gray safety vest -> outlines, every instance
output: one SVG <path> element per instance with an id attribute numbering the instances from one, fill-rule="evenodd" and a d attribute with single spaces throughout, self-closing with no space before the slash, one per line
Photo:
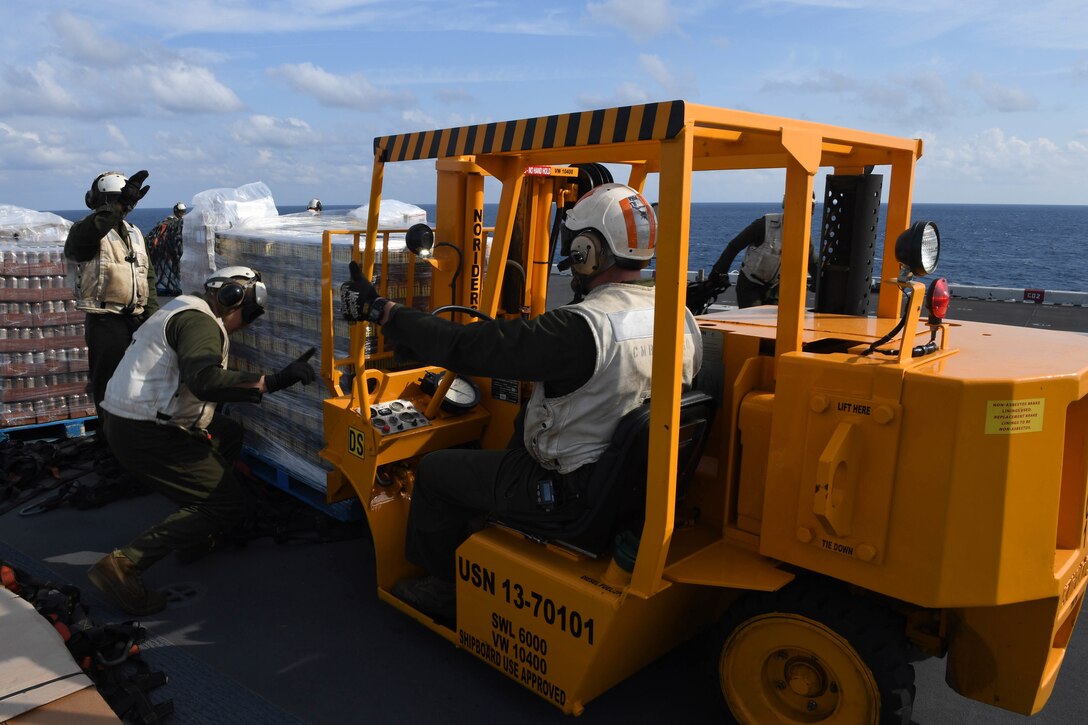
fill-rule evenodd
<path id="1" fill-rule="evenodd" d="M 763 285 L 771 285 L 777 283 L 781 265 L 782 241 L 782 213 L 764 215 L 764 241 L 759 246 L 752 246 L 747 249 L 740 270 L 750 281 Z"/>

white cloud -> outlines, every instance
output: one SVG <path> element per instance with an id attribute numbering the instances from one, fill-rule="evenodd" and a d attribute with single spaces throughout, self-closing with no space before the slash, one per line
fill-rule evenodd
<path id="1" fill-rule="evenodd" d="M 639 54 L 638 59 L 639 69 L 645 78 L 637 81 L 633 80 L 621 83 L 610 93 L 583 92 L 577 96 L 577 102 L 583 109 L 592 109 L 616 106 L 640 104 L 662 99 L 662 94 L 654 85 L 659 86 L 667 98 L 689 98 L 696 94 L 695 83 L 690 74 L 686 72 L 679 78 L 674 72 L 657 54 Z"/>
<path id="2" fill-rule="evenodd" d="M 47 170 L 61 168 L 68 168 L 80 161 L 79 155 L 57 144 L 44 141 L 37 132 L 22 131 L 0 121 L 0 159 L 4 160 L 0 165 L 6 173 L 14 169 L 23 170 Z"/>
<path id="3" fill-rule="evenodd" d="M 252 115 L 247 120 L 234 123 L 231 128 L 231 136 L 240 143 L 255 146 L 289 147 L 316 144 L 320 139 L 307 122 L 297 118 L 277 118 L 265 115 Z"/>
<path id="4" fill-rule="evenodd" d="M 419 109 L 410 109 L 401 112 L 401 118 L 414 129 L 432 129 L 442 127 L 441 123 L 436 116 L 427 113 Z"/>
<path id="5" fill-rule="evenodd" d="M 639 63 L 643 71 L 654 81 L 671 97 L 691 97 L 697 95 L 696 85 L 693 75 L 686 71 L 678 77 L 677 73 L 664 62 L 658 55 L 646 54 L 639 54 Z"/>
<path id="6" fill-rule="evenodd" d="M 969 85 L 977 91 L 987 106 L 1001 112 L 1010 112 L 1035 110 L 1038 106 L 1036 99 L 1028 93 L 1020 89 L 1000 86 L 986 79 L 980 74 L 973 74 L 968 81 Z"/>
<path id="7" fill-rule="evenodd" d="M 0 76 L 0 112 L 9 114 L 97 118 L 126 116 L 153 116 L 165 113 L 220 113 L 240 110 L 244 105 L 233 91 L 217 79 L 211 68 L 188 62 L 179 52 L 152 44 L 140 47 L 101 35 L 93 23 L 66 13 L 50 17 L 57 44 L 48 57 L 28 66 L 11 63 Z"/>
<path id="8" fill-rule="evenodd" d="M 794 96 L 799 94 L 826 95 L 838 99 L 837 107 L 848 109 L 856 115 L 856 108 L 867 107 L 883 118 L 894 119 L 897 124 L 910 126 L 923 121 L 929 125 L 940 125 L 943 118 L 958 113 L 962 104 L 947 87 L 945 81 L 935 71 L 923 72 L 910 76 L 890 76 L 878 79 L 859 78 L 837 71 L 823 70 L 775 71 L 766 74 L 767 78 L 760 87 L 762 91 Z"/>
<path id="9" fill-rule="evenodd" d="M 109 123 L 111 124 L 106 124 L 106 128 L 109 135 L 112 138 L 121 146 L 128 147 L 129 143 L 122 131 L 115 124 Z"/>
<path id="10" fill-rule="evenodd" d="M 324 105 L 366 111 L 382 110 L 390 107 L 401 108 L 415 104 L 415 96 L 408 92 L 396 92 L 376 88 L 360 73 L 341 75 L 331 73 L 309 62 L 300 64 L 285 64 L 269 71 L 273 75 L 281 77 L 296 91 L 312 97 Z"/>
<path id="11" fill-rule="evenodd" d="M 226 113 L 240 110 L 245 106 L 234 92 L 216 79 L 214 73 L 207 68 L 190 65 L 179 59 L 175 59 L 158 66 L 135 70 L 136 85 L 145 89 L 161 108 L 177 113 Z"/>
<path id="12" fill-rule="evenodd" d="M 637 40 L 642 41 L 669 31 L 675 27 L 677 11 L 670 6 L 669 0 L 604 0 L 600 2 L 591 2 L 587 4 L 587 11 L 591 17 L 600 22 L 619 28 Z"/>
<path id="13" fill-rule="evenodd" d="M 476 100 L 472 93 L 463 88 L 439 88 L 436 94 L 439 100 L 444 103 L 465 103 L 472 102 Z"/>
<path id="14" fill-rule="evenodd" d="M 128 49 L 123 45 L 111 40 L 99 33 L 95 26 L 66 12 L 62 12 L 50 17 L 50 22 L 59 38 L 64 55 L 82 64 L 102 69 L 125 65 Z"/>
<path id="15" fill-rule="evenodd" d="M 176 35 L 195 34 L 263 34 L 331 31 L 337 32 L 387 30 L 391 32 L 406 31 L 460 31 L 542 35 L 567 37 L 583 33 L 576 16 L 563 7 L 534 3 L 519 7 L 491 2 L 392 2 L 380 0 L 248 0 L 156 0 L 112 0 L 111 8 L 124 8 L 125 17 L 165 29 Z"/>
<path id="16" fill-rule="evenodd" d="M 1013 47 L 1083 50 L 1088 50 L 1088 6 L 1081 0 L 1039 0 L 1028 4 L 1005 0 L 1002 4 L 1009 7 L 992 7 L 989 3 L 979 2 L 974 3 L 982 13 L 981 22 L 981 32 L 999 45 Z"/>
<path id="17" fill-rule="evenodd" d="M 940 171 L 955 173 L 962 179 L 989 181 L 995 177 L 1008 178 L 1020 177 L 1020 181 L 1036 179 L 1050 185 L 1054 183 L 1053 175 L 1057 173 L 1080 172 L 1088 165 L 1088 148 L 1078 140 L 1062 144 L 1045 137 L 1024 140 L 999 128 L 992 128 L 962 140 L 945 141 L 939 138 L 926 139 L 926 153 L 923 165 L 929 173 Z"/>
<path id="18" fill-rule="evenodd" d="M 78 111 L 80 105 L 66 87 L 64 81 L 58 79 L 57 69 L 50 62 L 42 60 L 31 66 L 18 66 L 12 65 L 5 68 L 0 76 L 0 112 L 10 115 L 66 115 Z"/>
<path id="19" fill-rule="evenodd" d="M 626 82 L 619 85 L 612 94 L 608 96 L 588 93 L 578 95 L 577 102 L 583 109 L 596 109 L 616 106 L 640 104 L 650 102 L 651 98 L 643 84 L 631 82 Z"/>

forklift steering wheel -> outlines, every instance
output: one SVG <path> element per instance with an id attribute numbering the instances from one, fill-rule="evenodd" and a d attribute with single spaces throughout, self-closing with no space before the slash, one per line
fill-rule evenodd
<path id="1" fill-rule="evenodd" d="M 452 371 L 446 371 L 442 375 L 433 392 L 424 414 L 427 419 L 432 420 L 437 416 L 439 408 L 445 403 L 464 410 L 474 407 L 479 398 L 479 393 L 474 384 L 466 378 L 460 378 Z M 476 309 L 460 305 L 446 305 L 434 309 L 431 314 L 435 315 L 445 312 L 462 312 L 478 319 L 493 321 L 492 317 Z M 460 384 L 453 401 L 447 401 L 447 395 L 454 384 Z"/>

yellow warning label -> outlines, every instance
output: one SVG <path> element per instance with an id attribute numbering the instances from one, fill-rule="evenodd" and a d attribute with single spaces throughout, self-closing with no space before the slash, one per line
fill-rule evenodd
<path id="1" fill-rule="evenodd" d="M 987 402 L 987 409 L 985 427 L 985 434 L 1000 434 L 1004 435 L 1029 432 L 1038 432 L 1042 430 L 1043 422 L 1045 399 L 1041 398 L 1033 399 L 1009 400 L 992 400 Z"/>
<path id="2" fill-rule="evenodd" d="M 365 450 L 366 436 L 362 431 L 353 427 L 348 427 L 348 443 L 347 447 L 350 454 L 365 460 Z"/>

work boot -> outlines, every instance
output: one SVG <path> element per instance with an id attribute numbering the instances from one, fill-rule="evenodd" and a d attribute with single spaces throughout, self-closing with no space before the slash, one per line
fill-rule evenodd
<path id="1" fill-rule="evenodd" d="M 131 615 L 142 616 L 157 613 L 165 608 L 167 598 L 160 592 L 147 589 L 142 580 L 142 575 L 136 564 L 120 551 L 116 550 L 100 560 L 87 571 L 91 583 L 108 596 L 123 610 Z"/>
<path id="2" fill-rule="evenodd" d="M 421 612 L 434 618 L 442 624 L 452 627 L 456 620 L 456 609 L 455 604 L 456 588 L 455 584 L 432 576 L 426 576 L 400 580 L 392 587 L 391 594 Z"/>

